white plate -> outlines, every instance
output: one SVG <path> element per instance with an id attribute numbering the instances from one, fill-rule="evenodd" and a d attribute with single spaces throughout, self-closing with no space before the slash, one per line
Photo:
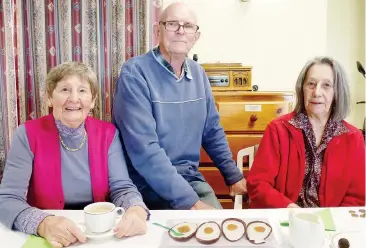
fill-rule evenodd
<path id="1" fill-rule="evenodd" d="M 272 248 L 283 247 L 279 246 L 278 242 L 275 236 L 276 228 L 272 222 L 265 218 L 238 218 L 241 219 L 247 224 L 252 221 L 263 221 L 270 224 L 272 228 L 272 232 L 264 244 L 253 244 L 248 241 L 245 235 L 240 239 L 238 241 L 232 242 L 229 241 L 224 238 L 223 234 L 221 234 L 219 239 L 216 243 L 209 245 L 205 245 L 198 242 L 194 236 L 186 242 L 179 242 L 174 240 L 169 236 L 168 231 L 164 232 L 161 243 L 159 248 L 195 248 L 208 247 L 227 248 L 236 247 L 234 248 L 245 247 Z M 187 221 L 199 224 L 209 221 L 215 221 L 221 226 L 222 221 L 227 218 L 207 218 L 203 219 L 168 219 L 165 226 L 172 227 L 181 222 Z"/>
<path id="2" fill-rule="evenodd" d="M 109 230 L 109 231 L 101 233 L 95 233 L 88 230 L 85 224 L 86 223 L 78 223 L 77 225 L 80 229 L 85 235 L 87 238 L 94 239 L 101 239 L 111 237 L 115 234 L 113 230 L 117 226 L 121 219 L 121 217 L 118 217 L 115 222 L 115 223 L 114 227 Z"/>
<path id="3" fill-rule="evenodd" d="M 332 239 L 332 244 L 333 248 L 339 248 L 338 243 L 339 239 L 344 238 L 345 238 L 349 241 L 350 245 L 350 247 L 358 248 L 362 248 L 366 247 L 366 239 L 363 232 L 361 231 L 350 231 L 348 232 L 341 232 L 337 234 L 334 235 Z"/>

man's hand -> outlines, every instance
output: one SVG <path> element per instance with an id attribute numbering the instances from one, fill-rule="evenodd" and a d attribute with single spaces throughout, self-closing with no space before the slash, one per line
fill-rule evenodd
<path id="1" fill-rule="evenodd" d="M 37 232 L 42 237 L 46 239 L 53 248 L 59 248 L 66 247 L 79 241 L 82 243 L 86 242 L 86 238 L 82 231 L 77 227 L 75 223 L 68 219 L 64 217 L 58 216 L 48 216 L 39 224 Z"/>
<path id="2" fill-rule="evenodd" d="M 199 200 L 190 210 L 212 210 L 217 208 L 215 208 L 210 206 L 203 202 Z"/>
<path id="3" fill-rule="evenodd" d="M 233 197 L 235 197 L 237 195 L 241 195 L 245 196 L 247 193 L 246 183 L 246 179 L 244 177 L 243 179 L 229 186 L 229 195 Z"/>

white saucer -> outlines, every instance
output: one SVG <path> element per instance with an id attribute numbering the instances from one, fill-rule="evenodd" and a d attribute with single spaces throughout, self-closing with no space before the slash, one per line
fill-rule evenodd
<path id="1" fill-rule="evenodd" d="M 80 229 L 85 235 L 87 238 L 94 239 L 99 239 L 106 238 L 114 236 L 114 228 L 117 226 L 121 219 L 121 217 L 120 217 L 116 219 L 115 224 L 109 231 L 101 233 L 95 233 L 88 230 L 85 224 L 86 223 L 78 223 L 77 225 Z"/>
<path id="2" fill-rule="evenodd" d="M 338 248 L 338 241 L 340 238 L 344 238 L 348 239 L 349 243 L 350 243 L 350 247 L 354 247 L 356 248 L 361 247 L 359 248 L 366 247 L 366 239 L 363 232 L 361 231 L 350 231 L 348 232 L 341 232 L 333 236 L 332 241 L 332 245 L 334 248 Z"/>

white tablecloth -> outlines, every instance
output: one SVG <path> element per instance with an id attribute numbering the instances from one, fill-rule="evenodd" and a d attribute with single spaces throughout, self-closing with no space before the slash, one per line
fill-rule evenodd
<path id="1" fill-rule="evenodd" d="M 158 248 L 162 241 L 162 235 L 168 231 L 151 223 L 156 222 L 164 224 L 171 219 L 184 219 L 189 220 L 200 219 L 204 219 L 208 221 L 211 219 L 222 219 L 231 217 L 240 218 L 268 218 L 274 230 L 274 234 L 281 247 L 287 247 L 288 227 L 281 227 L 278 221 L 288 220 L 288 209 L 256 209 L 250 210 L 244 209 L 242 210 L 229 210 L 191 211 L 169 210 L 151 210 L 151 219 L 148 223 L 148 230 L 146 234 L 138 236 L 121 239 L 117 239 L 113 237 L 98 240 L 92 239 L 88 239 L 87 243 L 83 244 L 76 244 L 71 247 L 77 247 L 90 248 L 88 247 L 112 248 L 116 247 L 121 248 L 135 247 L 148 248 Z M 349 231 L 363 231 L 366 235 L 366 218 L 354 218 L 347 212 L 350 210 L 356 210 L 360 208 L 332 208 L 330 209 L 336 225 L 336 232 L 328 232 L 328 237 L 340 232 Z M 9 230 L 0 225 L 0 247 L 8 248 L 21 247 L 28 236 L 22 233 Z M 76 222 L 83 222 L 84 216 L 82 211 L 60 210 L 56 211 L 48 210 L 53 214 L 65 216 Z M 306 209 L 306 211 L 314 212 L 321 209 Z M 329 243 L 323 247 L 327 248 L 331 247 Z"/>

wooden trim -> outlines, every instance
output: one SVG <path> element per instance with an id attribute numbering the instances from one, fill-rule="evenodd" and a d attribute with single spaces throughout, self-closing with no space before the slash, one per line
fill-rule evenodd
<path id="1" fill-rule="evenodd" d="M 218 196 L 222 196 L 227 197 L 229 193 L 229 191 L 228 187 L 225 183 L 224 179 L 219 170 L 215 167 L 200 167 L 199 170 L 202 174 L 207 182 L 213 189 L 217 197 Z M 249 170 L 248 166 L 243 168 L 243 173 L 244 177 L 246 176 Z"/>
<path id="2" fill-rule="evenodd" d="M 216 167 L 200 167 L 199 170 L 200 172 L 204 172 L 207 171 L 212 172 L 214 171 L 220 173 L 219 169 Z M 243 173 L 247 173 L 248 172 L 248 168 L 244 167 L 243 169 Z"/>
<path id="3" fill-rule="evenodd" d="M 214 91 L 214 95 L 217 96 L 248 96 L 252 97 L 265 96 L 273 96 L 277 97 L 284 96 L 288 96 L 293 97 L 295 93 L 290 91 L 282 91 L 280 92 L 272 91 L 231 91 Z"/>

